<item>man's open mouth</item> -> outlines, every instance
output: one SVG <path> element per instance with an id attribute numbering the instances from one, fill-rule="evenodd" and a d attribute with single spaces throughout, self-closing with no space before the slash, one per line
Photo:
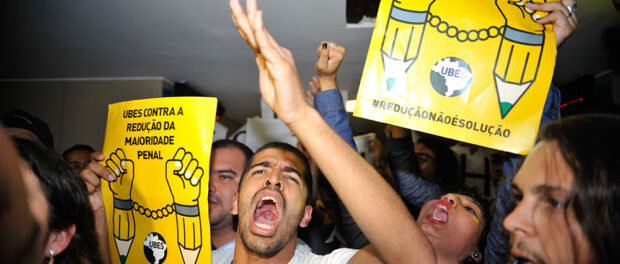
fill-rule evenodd
<path id="1" fill-rule="evenodd" d="M 260 235 L 266 236 L 270 236 L 274 234 L 280 219 L 280 215 L 282 207 L 280 200 L 278 195 L 264 194 L 258 196 L 258 201 L 254 210 L 253 219 L 253 226 L 254 232 Z"/>
<path id="2" fill-rule="evenodd" d="M 427 219 L 432 222 L 438 224 L 442 224 L 447 222 L 449 217 L 449 211 L 450 205 L 447 201 L 441 200 L 440 200 L 433 205 L 431 213 L 427 215 Z"/>

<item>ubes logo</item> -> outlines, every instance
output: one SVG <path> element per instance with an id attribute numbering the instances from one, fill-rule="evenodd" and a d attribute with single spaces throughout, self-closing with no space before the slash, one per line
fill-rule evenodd
<path id="1" fill-rule="evenodd" d="M 167 245 L 163 237 L 158 233 L 153 232 L 148 235 L 145 240 L 144 245 L 144 252 L 145 256 L 149 263 L 154 264 L 159 264 L 163 263 L 166 258 L 167 254 Z"/>
<path id="2" fill-rule="evenodd" d="M 435 91 L 444 96 L 449 97 L 457 96 L 466 92 L 471 86 L 473 75 L 469 66 L 464 60 L 454 57 L 447 57 L 436 62 L 431 71 L 430 78 L 431 83 Z"/>

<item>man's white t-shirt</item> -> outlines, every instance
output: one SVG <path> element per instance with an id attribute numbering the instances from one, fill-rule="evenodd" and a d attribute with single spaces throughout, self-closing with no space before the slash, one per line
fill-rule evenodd
<path id="1" fill-rule="evenodd" d="M 358 251 L 357 249 L 343 248 L 335 250 L 329 254 L 325 255 L 317 255 L 309 251 L 309 247 L 303 241 L 300 243 L 301 240 L 297 239 L 297 244 L 293 258 L 289 262 L 289 264 L 314 264 L 347 263 Z M 211 252 L 212 264 L 230 264 L 234 257 L 234 245 L 235 241 L 231 241 L 232 245 L 228 244 Z"/>

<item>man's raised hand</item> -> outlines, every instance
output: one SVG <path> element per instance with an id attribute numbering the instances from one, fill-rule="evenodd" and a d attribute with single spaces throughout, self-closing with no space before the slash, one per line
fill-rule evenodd
<path id="1" fill-rule="evenodd" d="M 303 87 L 298 74 L 292 54 L 289 50 L 279 45 L 265 28 L 263 24 L 262 13 L 257 7 L 256 0 L 247 0 L 247 11 L 244 10 L 238 0 L 230 0 L 233 21 L 241 36 L 255 53 L 256 61 L 259 71 L 259 76 L 260 90 L 264 100 L 278 115 L 285 123 L 291 125 L 302 119 L 302 114 L 305 109 L 312 108 L 305 98 L 303 91 Z"/>

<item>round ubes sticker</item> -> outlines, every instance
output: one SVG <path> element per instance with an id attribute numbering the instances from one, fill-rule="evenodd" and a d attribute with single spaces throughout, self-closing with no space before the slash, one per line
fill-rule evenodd
<path id="1" fill-rule="evenodd" d="M 167 245 L 163 237 L 158 233 L 153 232 L 149 234 L 146 238 L 144 242 L 144 252 L 145 256 L 149 263 L 154 264 L 162 264 L 166 258 L 167 254 Z"/>
<path id="2" fill-rule="evenodd" d="M 431 84 L 436 92 L 447 97 L 453 97 L 465 93 L 471 86 L 473 75 L 470 66 L 462 59 L 454 57 L 447 57 L 437 61 L 431 70 L 430 77 Z"/>

